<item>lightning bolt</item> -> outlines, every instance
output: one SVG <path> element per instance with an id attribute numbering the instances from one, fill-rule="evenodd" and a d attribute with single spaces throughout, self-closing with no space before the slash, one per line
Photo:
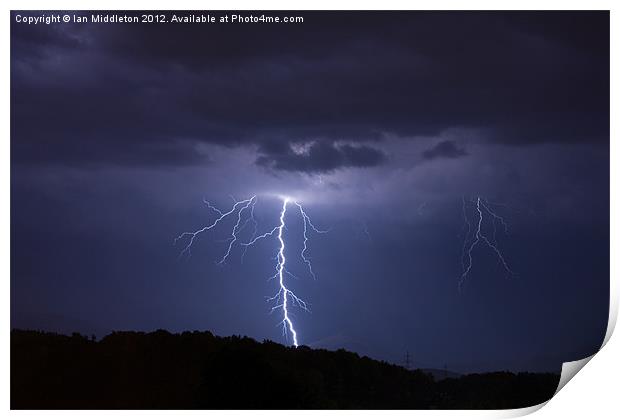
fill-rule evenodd
<path id="1" fill-rule="evenodd" d="M 282 308 L 283 314 L 282 324 L 284 328 L 283 331 L 286 335 L 287 327 L 292 335 L 293 346 L 298 347 L 297 334 L 292 321 L 289 316 L 288 300 L 289 296 L 296 301 L 301 303 L 302 307 L 306 308 L 306 304 L 287 288 L 284 281 L 285 265 L 286 261 L 285 252 L 285 243 L 282 235 L 285 224 L 285 216 L 288 202 L 288 198 L 284 198 L 283 203 L 282 210 L 280 214 L 280 224 L 277 228 L 278 235 L 277 236 L 280 245 L 277 256 L 277 270 L 280 288 L 276 296 L 278 296 L 278 303 L 282 299 L 281 305 L 272 306 L 272 311 L 280 307 Z"/>
<path id="2" fill-rule="evenodd" d="M 473 265 L 473 258 L 472 253 L 476 246 L 481 243 L 487 246 L 496 256 L 508 274 L 515 275 L 507 263 L 498 245 L 496 236 L 497 232 L 497 223 L 501 224 L 505 233 L 508 233 L 508 226 L 504 218 L 492 210 L 492 204 L 480 197 L 475 200 L 470 200 L 469 203 L 473 205 L 478 216 L 477 223 L 472 224 L 469 218 L 467 208 L 468 201 L 463 196 L 462 201 L 462 209 L 464 221 L 464 228 L 467 227 L 462 249 L 461 261 L 463 270 L 458 284 L 459 292 L 462 288 L 463 284 Z M 484 233 L 483 228 L 485 215 L 490 216 L 493 230 L 492 240 Z M 471 231 L 474 224 L 476 230 Z"/>
<path id="3" fill-rule="evenodd" d="M 296 295 L 286 283 L 287 277 L 298 278 L 286 269 L 286 261 L 284 232 L 286 228 L 286 222 L 287 208 L 291 202 L 299 209 L 303 224 L 303 248 L 300 253 L 300 258 L 308 268 L 310 274 L 316 281 L 316 275 L 310 259 L 307 254 L 309 237 L 308 233 L 312 231 L 319 234 L 327 233 L 327 230 L 321 230 L 316 227 L 300 203 L 287 197 L 282 199 L 282 206 L 279 216 L 279 222 L 275 227 L 257 236 L 258 224 L 254 216 L 254 211 L 257 201 L 256 194 L 248 199 L 235 202 L 230 210 L 225 212 L 212 205 L 208 200 L 202 199 L 208 208 L 218 215 L 214 222 L 194 231 L 184 232 L 175 238 L 174 244 L 185 239 L 187 242 L 179 256 L 191 256 L 191 249 L 196 238 L 201 234 L 212 229 L 229 216 L 237 218 L 228 239 L 226 251 L 217 263 L 221 265 L 228 259 L 235 245 L 242 247 L 242 260 L 248 248 L 260 241 L 275 236 L 278 244 L 276 259 L 275 274 L 269 279 L 278 281 L 278 290 L 276 294 L 266 299 L 273 304 L 270 313 L 280 310 L 282 314 L 282 319 L 280 323 L 285 338 L 290 337 L 295 348 L 299 345 L 297 332 L 292 319 L 292 308 L 296 306 L 309 313 L 308 304 Z M 242 242 L 238 237 L 250 223 L 254 227 L 250 239 L 246 242 Z"/>
<path id="4" fill-rule="evenodd" d="M 214 207 L 209 202 L 202 200 L 207 204 L 209 208 L 213 210 L 220 215 L 212 224 L 203 227 L 193 232 L 184 232 L 175 238 L 174 244 L 183 239 L 189 236 L 189 240 L 186 246 L 182 250 L 179 257 L 183 257 L 184 255 L 191 256 L 191 248 L 197 236 L 204 232 L 214 228 L 223 220 L 228 216 L 236 212 L 237 208 L 241 206 L 241 210 L 239 212 L 239 219 L 240 221 L 242 211 L 246 209 L 256 200 L 256 196 L 253 196 L 249 199 L 235 202 L 231 210 L 225 213 Z M 236 242 L 236 235 L 239 223 L 241 223 L 238 221 L 233 230 L 232 234 L 232 238 L 229 245 L 228 250 L 220 262 L 221 263 L 226 259 L 230 252 L 233 243 Z"/>
<path id="5" fill-rule="evenodd" d="M 308 230 L 308 226 L 315 232 L 321 234 L 329 232 L 327 231 L 319 230 L 313 225 L 310 219 L 305 212 L 303 208 L 298 202 L 293 202 L 299 209 L 302 216 L 303 222 L 303 248 L 301 252 L 301 256 L 303 260 L 308 267 L 310 273 L 314 280 L 316 280 L 316 276 L 312 267 L 311 261 L 306 255 L 308 238 L 307 234 Z"/>

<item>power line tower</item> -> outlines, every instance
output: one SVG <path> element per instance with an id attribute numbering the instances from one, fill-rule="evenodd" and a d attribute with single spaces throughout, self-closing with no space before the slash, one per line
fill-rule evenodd
<path id="1" fill-rule="evenodd" d="M 411 368 L 411 364 L 409 351 L 407 350 L 405 355 L 404 364 L 404 365 L 407 370 L 410 370 Z"/>

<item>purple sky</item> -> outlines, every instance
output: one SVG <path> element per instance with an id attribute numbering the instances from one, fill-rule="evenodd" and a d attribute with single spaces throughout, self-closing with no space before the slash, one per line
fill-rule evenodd
<path id="1" fill-rule="evenodd" d="M 276 241 L 267 241 L 248 251 L 242 264 L 238 248 L 224 267 L 214 264 L 225 250 L 231 223 L 198 238 L 191 259 L 179 261 L 174 236 L 214 220 L 202 198 L 225 210 L 237 199 L 259 194 L 256 212 L 260 233 L 277 224 L 280 194 L 298 198 L 318 227 L 331 228 L 328 234 L 310 237 L 310 254 L 318 277 L 315 282 L 291 256 L 292 285 L 311 305 L 311 314 L 294 313 L 302 344 L 348 349 L 398 363 L 408 350 L 416 366 L 447 367 L 457 371 L 494 370 L 558 370 L 561 362 L 584 357 L 598 349 L 606 329 L 609 293 L 609 14 L 605 12 L 394 12 L 295 12 L 304 16 L 303 25 L 120 25 L 76 24 L 38 25 L 11 24 L 11 327 L 103 334 L 113 330 L 210 330 L 219 335 L 239 334 L 285 342 L 264 298 L 276 292 L 276 285 L 267 281 L 273 270 Z M 510 225 L 508 234 L 498 233 L 498 244 L 516 276 L 508 276 L 487 247 L 474 250 L 475 265 L 458 292 L 464 236 L 461 197 L 488 198 Z M 300 221 L 292 219 L 286 233 L 293 255 L 301 230 Z"/>

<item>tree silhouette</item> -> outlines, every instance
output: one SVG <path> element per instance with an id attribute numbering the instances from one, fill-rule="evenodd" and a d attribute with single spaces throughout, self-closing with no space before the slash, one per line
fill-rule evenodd
<path id="1" fill-rule="evenodd" d="M 545 374 L 500 372 L 469 375 L 435 381 L 430 374 L 370 359 L 345 350 L 332 351 L 311 349 L 305 346 L 291 348 L 269 341 L 261 343 L 246 337 L 215 337 L 209 332 L 186 332 L 175 335 L 161 329 L 151 333 L 135 332 L 115 332 L 95 341 L 76 333 L 69 336 L 42 332 L 13 330 L 11 334 L 11 409 L 18 409 L 178 409 L 197 408 L 241 409 L 330 408 L 343 409 L 510 408 L 526 407 L 546 401 L 553 395 L 559 380 L 558 374 Z"/>

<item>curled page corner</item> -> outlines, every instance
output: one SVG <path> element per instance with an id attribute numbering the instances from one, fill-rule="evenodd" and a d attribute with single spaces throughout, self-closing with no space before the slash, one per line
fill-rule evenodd
<path id="1" fill-rule="evenodd" d="M 595 355 L 596 353 L 585 358 L 579 360 L 568 362 L 563 363 L 561 373 L 560 379 L 556 390 L 554 396 L 582 369 Z"/>
<path id="2" fill-rule="evenodd" d="M 609 317 L 605 336 L 598 351 L 589 356 L 582 359 L 563 363 L 559 382 L 555 392 L 552 398 L 544 402 L 534 406 L 511 410 L 507 410 L 501 418 L 513 418 L 527 415 L 537 411 L 546 405 L 591 359 L 607 344 L 612 335 L 616 325 L 618 312 L 618 300 L 614 288 L 613 281 L 610 285 L 610 302 Z"/>
<path id="3" fill-rule="evenodd" d="M 588 363 L 608 342 L 615 328 L 618 314 L 618 303 L 617 296 L 614 292 L 613 286 L 613 282 L 610 283 L 610 303 L 609 316 L 606 333 L 600 348 L 597 352 L 585 358 L 579 360 L 563 363 L 559 382 L 555 392 L 554 396 Z"/>
<path id="4" fill-rule="evenodd" d="M 583 359 L 563 363 L 559 383 L 552 398 L 537 405 L 517 409 L 507 410 L 501 416 L 501 418 L 513 418 L 525 416 L 533 413 L 539 410 L 547 404 L 589 361 L 594 357 L 596 353 Z M 607 342 L 605 341 L 603 345 Z"/>
<path id="5" fill-rule="evenodd" d="M 585 358 L 579 360 L 563 363 L 560 379 L 556 390 L 554 396 L 592 359 L 608 342 L 612 335 L 615 328 L 618 316 L 618 295 L 616 282 L 610 280 L 610 297 L 609 316 L 607 326 L 606 333 L 600 348 L 593 354 Z"/>

